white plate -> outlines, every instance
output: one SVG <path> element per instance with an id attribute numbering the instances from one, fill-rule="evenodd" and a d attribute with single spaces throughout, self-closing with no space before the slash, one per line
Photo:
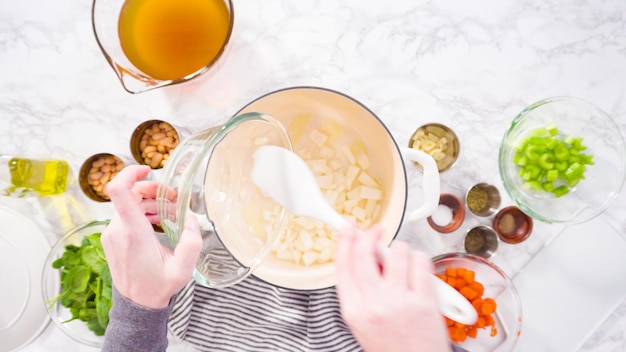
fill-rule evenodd
<path id="1" fill-rule="evenodd" d="M 2 305 L 0 312 L 0 352 L 6 352 L 18 350 L 28 344 L 38 336 L 48 324 L 49 318 L 42 300 L 41 287 L 41 278 L 44 262 L 51 247 L 38 227 L 23 215 L 0 205 L 0 301 Z"/>

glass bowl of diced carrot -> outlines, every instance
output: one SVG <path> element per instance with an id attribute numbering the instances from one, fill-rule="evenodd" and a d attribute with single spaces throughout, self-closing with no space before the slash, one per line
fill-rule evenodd
<path id="1" fill-rule="evenodd" d="M 475 255 L 464 253 L 446 253 L 433 258 L 435 270 L 435 275 L 456 289 L 471 302 L 478 312 L 478 321 L 473 325 L 464 325 L 445 317 L 451 341 L 458 346 L 470 351 L 488 352 L 492 351 L 505 352 L 514 350 L 521 332 L 522 320 L 522 309 L 518 293 L 511 279 L 498 267 L 487 259 Z"/>
<path id="2" fill-rule="evenodd" d="M 538 101 L 525 108 L 514 118 L 504 136 L 499 150 L 499 168 L 504 187 L 509 195 L 522 211 L 537 220 L 552 223 L 572 224 L 585 222 L 604 212 L 618 196 L 626 178 L 626 145 L 619 127 L 611 116 L 593 104 L 581 99 L 569 97 L 555 97 Z"/>

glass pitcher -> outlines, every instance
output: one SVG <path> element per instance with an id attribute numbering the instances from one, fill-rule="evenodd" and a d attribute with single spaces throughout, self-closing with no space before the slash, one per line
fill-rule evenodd
<path id="1" fill-rule="evenodd" d="M 186 82 L 207 72 L 215 67 L 225 51 L 230 39 L 234 22 L 232 0 L 94 0 L 92 7 L 92 25 L 96 40 L 104 56 L 118 77 L 125 90 L 131 93 L 138 93 L 164 86 Z"/>

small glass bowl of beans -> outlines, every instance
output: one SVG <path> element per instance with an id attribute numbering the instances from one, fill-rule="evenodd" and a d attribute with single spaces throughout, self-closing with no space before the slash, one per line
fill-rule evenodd
<path id="1" fill-rule="evenodd" d="M 174 149 L 179 145 L 181 138 L 177 129 L 167 122 L 160 120 L 148 120 L 137 126 L 131 136 L 130 147 L 133 157 L 138 163 L 149 166 L 153 169 L 159 169 L 163 167 L 169 158 Z"/>
<path id="2" fill-rule="evenodd" d="M 119 157 L 115 155 L 107 153 L 98 153 L 87 158 L 81 167 L 79 174 L 79 183 L 82 190 L 87 197 L 95 201 L 102 202 L 106 202 L 111 201 L 106 191 L 106 186 L 127 164 Z"/>

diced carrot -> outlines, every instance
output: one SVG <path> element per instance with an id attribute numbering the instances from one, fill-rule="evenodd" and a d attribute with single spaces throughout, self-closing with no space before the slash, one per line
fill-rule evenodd
<path id="1" fill-rule="evenodd" d="M 460 267 L 456 269 L 457 276 L 459 277 L 463 277 L 467 271 L 467 269 L 465 268 Z"/>
<path id="2" fill-rule="evenodd" d="M 446 276 L 451 277 L 455 277 L 457 276 L 456 269 L 451 267 L 447 267 L 445 271 Z"/>
<path id="3" fill-rule="evenodd" d="M 454 287 L 456 283 L 456 278 L 454 277 L 448 276 L 446 280 L 447 280 L 447 282 L 450 286 Z"/>
<path id="4" fill-rule="evenodd" d="M 455 325 L 455 321 L 451 319 L 450 319 L 447 317 L 445 317 L 445 319 L 447 326 L 453 326 Z"/>
<path id="5" fill-rule="evenodd" d="M 495 326 L 493 327 L 492 328 L 490 333 L 490 337 L 491 335 L 492 337 L 496 335 L 497 335 L 498 330 L 497 329 Z"/>
<path id="6" fill-rule="evenodd" d="M 467 337 L 467 336 L 466 332 L 464 328 L 462 328 L 458 330 L 457 336 L 457 340 L 460 342 L 465 341 Z"/>
<path id="7" fill-rule="evenodd" d="M 480 309 L 480 314 L 484 315 L 488 315 L 492 314 L 495 310 L 495 307 L 489 302 L 485 300 Z"/>
<path id="8" fill-rule="evenodd" d="M 479 296 L 482 296 L 484 293 L 484 287 L 480 282 L 476 281 L 475 281 L 468 285 L 468 286 L 477 291 Z"/>
<path id="9" fill-rule="evenodd" d="M 464 330 L 456 326 L 452 326 L 450 327 L 449 328 L 449 335 L 451 340 L 455 342 L 460 342 L 459 336 L 460 332 L 460 331 Z"/>
<path id="10" fill-rule="evenodd" d="M 460 277 L 457 277 L 455 281 L 455 283 L 454 288 L 458 290 L 459 290 L 466 286 L 466 284 L 465 280 Z"/>
<path id="11" fill-rule="evenodd" d="M 478 292 L 472 289 L 472 288 L 468 286 L 465 286 L 460 289 L 459 290 L 460 293 L 466 298 L 471 301 L 475 299 L 478 295 Z"/>
<path id="12" fill-rule="evenodd" d="M 479 316 L 475 325 L 478 328 L 484 328 L 486 325 L 486 321 L 484 316 Z"/>
<path id="13" fill-rule="evenodd" d="M 472 326 L 473 327 L 468 328 L 467 331 L 467 336 L 474 338 L 476 338 L 478 331 L 478 329 L 477 328 Z"/>
<path id="14" fill-rule="evenodd" d="M 488 326 L 493 326 L 495 325 L 495 321 L 491 315 L 484 315 L 485 319 L 485 325 Z"/>
<path id="15" fill-rule="evenodd" d="M 475 272 L 470 270 L 466 270 L 465 274 L 463 276 L 464 280 L 469 284 L 469 283 L 473 283 L 475 280 Z"/>
<path id="16" fill-rule="evenodd" d="M 481 307 L 484 303 L 484 300 L 478 296 L 471 302 L 473 306 L 477 311 L 478 312 L 480 312 L 481 308 Z"/>
<path id="17" fill-rule="evenodd" d="M 494 299 L 490 298 L 485 298 L 485 302 L 486 302 L 492 305 L 493 307 L 494 313 L 497 307 L 496 301 Z"/>

